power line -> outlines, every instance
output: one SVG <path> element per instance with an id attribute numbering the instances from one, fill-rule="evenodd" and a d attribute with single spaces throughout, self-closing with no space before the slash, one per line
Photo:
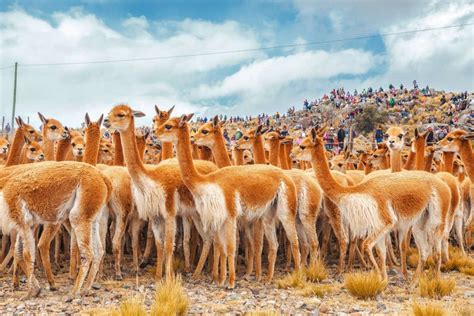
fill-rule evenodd
<path id="1" fill-rule="evenodd" d="M 333 43 L 356 40 L 360 40 L 374 38 L 411 34 L 439 30 L 448 29 L 474 25 L 474 23 L 464 23 L 466 24 L 461 24 L 439 27 L 388 33 L 384 33 L 367 35 L 320 41 L 296 44 L 292 44 L 280 45 L 265 47 L 231 50 L 225 51 L 209 52 L 190 54 L 175 55 L 152 57 L 138 58 L 107 60 L 88 61 L 76 62 L 41 63 L 23 64 L 19 64 L 19 66 L 24 67 L 54 66 L 75 65 L 98 64 L 117 63 L 141 61 L 162 60 L 167 59 L 184 58 L 206 56 L 220 55 L 249 52 L 269 50 L 287 48 L 291 48 Z M 0 68 L 0 70 L 15 66 L 7 66 Z"/>

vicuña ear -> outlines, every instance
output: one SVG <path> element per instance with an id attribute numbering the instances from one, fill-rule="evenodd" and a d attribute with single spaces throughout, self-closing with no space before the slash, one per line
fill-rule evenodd
<path id="1" fill-rule="evenodd" d="M 219 125 L 222 127 L 228 122 L 224 120 L 225 121 L 221 121 L 220 120 Z"/>
<path id="2" fill-rule="evenodd" d="M 160 111 L 157 105 L 155 105 L 155 110 L 158 116 L 159 114 L 160 116 Z"/>
<path id="3" fill-rule="evenodd" d="M 417 129 L 416 127 L 414 131 L 415 137 L 418 137 L 419 133 L 418 127 Z"/>
<path id="4" fill-rule="evenodd" d="M 44 115 L 43 115 L 39 112 L 38 111 L 38 115 L 43 124 L 47 124 L 48 123 L 48 119 L 45 118 Z"/>
<path id="5" fill-rule="evenodd" d="M 213 117 L 212 124 L 215 129 L 219 124 L 219 119 L 218 115 L 216 115 Z"/>
<path id="6" fill-rule="evenodd" d="M 144 137 L 145 141 L 147 139 L 150 133 L 150 131 L 146 131 Z"/>
<path id="7" fill-rule="evenodd" d="M 87 112 L 85 115 L 85 121 L 86 127 L 89 127 L 91 123 L 90 117 L 89 116 Z"/>
<path id="8" fill-rule="evenodd" d="M 261 135 L 262 133 L 263 125 L 259 125 L 256 129 L 255 132 L 255 136 Z"/>
<path id="9" fill-rule="evenodd" d="M 20 116 L 18 116 L 18 120 L 19 126 L 21 126 L 25 125 L 24 121 L 23 120 Z"/>
<path id="10" fill-rule="evenodd" d="M 145 115 L 143 112 L 139 111 L 137 111 L 133 110 L 132 113 L 134 117 L 144 117 Z"/>
<path id="11" fill-rule="evenodd" d="M 474 138 L 474 133 L 468 133 L 466 134 L 461 136 L 460 139 L 463 140 L 473 140 Z"/>
<path id="12" fill-rule="evenodd" d="M 316 144 L 318 134 L 318 130 L 317 128 L 319 127 L 314 127 L 316 128 L 311 129 L 311 138 L 314 144 L 315 142 Z"/>
<path id="13" fill-rule="evenodd" d="M 180 121 L 178 126 L 180 127 L 178 128 L 182 128 L 185 124 L 186 123 L 190 121 L 194 114 L 192 113 L 187 115 L 185 114 L 184 114 L 181 116 Z"/>
<path id="14" fill-rule="evenodd" d="M 323 137 L 325 132 L 326 132 L 328 128 L 325 124 L 324 126 L 318 129 L 317 133 L 319 137 Z"/>
<path id="15" fill-rule="evenodd" d="M 25 135 L 24 137 L 24 141 L 28 146 L 29 144 L 30 146 L 31 142 Z"/>
<path id="16" fill-rule="evenodd" d="M 175 107 L 175 105 L 173 105 L 168 111 L 168 115 L 171 115 Z"/>
<path id="17" fill-rule="evenodd" d="M 102 113 L 97 122 L 97 123 L 99 127 L 101 126 L 103 119 L 104 115 Z"/>

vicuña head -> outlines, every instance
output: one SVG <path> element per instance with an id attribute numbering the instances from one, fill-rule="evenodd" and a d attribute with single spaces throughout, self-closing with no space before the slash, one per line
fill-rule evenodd
<path id="1" fill-rule="evenodd" d="M 69 136 L 66 130 L 60 122 L 55 119 L 49 118 L 50 119 L 45 118 L 42 114 L 38 112 L 38 115 L 43 124 L 42 126 L 43 134 L 47 136 L 48 140 L 53 141 L 57 141 L 62 139 Z"/>
<path id="2" fill-rule="evenodd" d="M 386 143 L 390 151 L 399 151 L 403 149 L 404 143 L 405 131 L 401 128 L 396 126 L 394 127 L 390 127 L 387 131 L 385 135 L 386 141 Z"/>
<path id="3" fill-rule="evenodd" d="M 166 142 L 170 142 L 176 144 L 180 138 L 185 137 L 189 137 L 189 131 L 186 131 L 183 127 L 190 121 L 194 114 L 193 113 L 189 114 L 184 114 L 179 118 L 171 118 L 162 125 L 156 128 L 155 129 L 155 133 L 161 141 Z"/>
<path id="4" fill-rule="evenodd" d="M 45 157 L 41 146 L 38 142 L 34 141 L 30 141 L 27 137 L 25 137 L 26 155 L 26 156 L 29 161 L 40 162 L 38 161 L 43 161 Z"/>
<path id="5" fill-rule="evenodd" d="M 156 104 L 155 106 L 156 116 L 153 117 L 153 120 L 154 128 L 156 128 L 165 122 L 170 118 L 173 111 L 175 107 L 175 105 L 174 105 L 167 111 L 160 110 Z"/>
<path id="6" fill-rule="evenodd" d="M 6 138 L 0 137 L 0 154 L 7 154 L 10 147 L 10 143 L 9 142 Z"/>
<path id="7" fill-rule="evenodd" d="M 237 145 L 242 149 L 252 149 L 252 146 L 256 138 L 257 137 L 264 134 L 266 132 L 266 128 L 263 127 L 263 125 L 259 125 L 258 127 L 247 130 L 243 135 L 237 142 Z"/>
<path id="8" fill-rule="evenodd" d="M 225 123 L 225 121 L 220 121 L 218 116 L 216 114 L 212 120 L 202 125 L 198 130 L 196 134 L 194 134 L 194 143 L 199 146 L 204 146 L 212 149 L 214 145 L 218 141 L 218 138 L 222 139 L 222 127 Z"/>
<path id="9" fill-rule="evenodd" d="M 21 117 L 17 117 L 16 120 L 18 127 L 22 131 L 23 135 L 29 139 L 31 141 L 37 141 L 37 142 L 41 141 L 41 134 L 32 126 L 24 122 Z"/>
<path id="10" fill-rule="evenodd" d="M 439 145 L 443 151 L 448 152 L 459 152 L 461 148 L 462 143 L 465 142 L 469 142 L 470 140 L 474 140 L 474 133 L 469 133 L 465 131 L 461 130 L 456 130 L 447 134 L 446 137 L 439 141 Z"/>
<path id="11" fill-rule="evenodd" d="M 130 123 L 134 121 L 133 118 L 136 117 L 143 117 L 146 115 L 142 112 L 133 110 L 127 105 L 117 105 L 109 112 L 108 117 L 104 121 L 104 126 L 108 128 L 117 129 L 115 130 L 124 131 L 129 129 Z"/>

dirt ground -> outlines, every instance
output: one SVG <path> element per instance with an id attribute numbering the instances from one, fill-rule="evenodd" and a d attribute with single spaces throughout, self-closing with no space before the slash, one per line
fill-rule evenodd
<path id="1" fill-rule="evenodd" d="M 323 298 L 300 296 L 295 290 L 277 289 L 276 284 L 264 285 L 252 280 L 237 279 L 237 287 L 233 290 L 219 288 L 210 282 L 207 271 L 203 280 L 194 280 L 188 275 L 183 275 L 183 284 L 190 301 L 189 314 L 241 314 L 255 310 L 279 312 L 283 314 L 318 315 L 330 314 L 341 315 L 371 315 L 375 314 L 394 315 L 410 315 L 413 301 L 422 303 L 428 301 L 419 295 L 417 289 L 410 291 L 399 274 L 394 269 L 390 272 L 388 288 L 375 300 L 364 301 L 353 298 L 343 286 L 343 277 L 334 276 L 335 266 L 332 262 L 329 266 L 330 275 L 323 283 L 330 285 L 332 291 Z M 151 306 L 154 294 L 155 284 L 153 276 L 154 267 L 150 266 L 137 278 L 132 271 L 130 258 L 126 256 L 123 267 L 124 281 L 117 281 L 106 278 L 113 275 L 112 263 L 108 257 L 106 262 L 105 279 L 99 282 L 90 296 L 84 296 L 66 303 L 66 296 L 71 286 L 66 267 L 55 275 L 60 290 L 53 292 L 49 291 L 47 282 L 41 269 L 36 268 L 36 275 L 44 288 L 39 298 L 24 301 L 20 298 L 26 294 L 26 284 L 23 276 L 19 291 L 13 291 L 11 284 L 11 273 L 0 275 L 0 315 L 16 314 L 84 314 L 96 308 L 111 309 L 118 306 L 122 300 L 132 297 L 142 298 L 147 308 Z M 456 288 L 454 294 L 439 301 L 440 305 L 453 314 L 457 312 L 474 312 L 474 277 L 464 275 L 457 272 L 449 272 L 442 275 L 456 278 Z M 280 278 L 287 273 L 278 268 L 284 265 L 280 262 L 274 279 Z M 239 271 L 238 276 L 242 276 L 244 271 Z"/>

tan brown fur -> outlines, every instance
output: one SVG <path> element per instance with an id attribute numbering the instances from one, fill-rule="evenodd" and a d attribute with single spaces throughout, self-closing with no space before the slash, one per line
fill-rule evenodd
<path id="1" fill-rule="evenodd" d="M 432 248 L 436 248 L 435 253 L 440 260 L 441 240 L 445 224 L 442 220 L 449 209 L 449 204 L 450 194 L 449 189 L 441 180 L 434 176 L 423 172 L 405 172 L 390 174 L 383 177 L 375 177 L 352 187 L 344 187 L 338 184 L 329 172 L 324 151 L 324 145 L 321 136 L 323 130 L 312 129 L 312 136 L 305 139 L 301 144 L 302 150 L 299 158 L 312 161 L 315 173 L 323 190 L 333 202 L 342 209 L 341 215 L 355 206 L 358 198 L 371 199 L 374 204 L 374 212 L 372 216 L 378 217 L 378 225 L 374 222 L 372 230 L 366 227 L 361 229 L 351 224 L 351 230 L 356 236 L 367 237 L 364 243 L 364 247 L 374 267 L 381 272 L 383 277 L 387 278 L 385 267 L 385 253 L 384 249 L 385 237 L 392 229 L 407 229 L 411 227 L 404 222 L 414 222 L 413 229 L 416 233 L 417 244 L 422 254 L 413 280 L 417 281 L 422 271 L 423 266 Z M 427 215 L 434 218 L 429 222 L 434 226 L 427 230 L 428 225 L 425 221 L 419 222 L 418 218 L 429 204 L 435 209 Z M 380 257 L 381 271 L 379 270 L 371 249 L 377 245 Z M 437 201 L 432 201 L 432 195 L 436 191 Z M 428 242 L 428 235 L 435 241 L 432 245 Z M 438 262 L 438 270 L 440 267 L 440 261 Z M 391 204 L 391 208 L 386 206 Z"/>
<path id="2" fill-rule="evenodd" d="M 223 284 L 225 278 L 226 264 L 229 264 L 229 287 L 233 288 L 235 284 L 235 269 L 234 262 L 236 247 L 236 215 L 241 212 L 250 219 L 254 216 L 258 219 L 263 219 L 263 226 L 269 245 L 269 268 L 267 282 L 272 279 L 276 256 L 276 250 L 275 222 L 277 218 L 282 222 L 291 244 L 296 270 L 300 264 L 300 258 L 298 241 L 295 224 L 296 214 L 296 192 L 293 182 L 277 168 L 270 166 L 229 166 L 206 175 L 201 174 L 195 169 L 190 146 L 188 122 L 192 115 L 184 116 L 180 118 L 174 118 L 169 120 L 154 132 L 160 139 L 166 141 L 171 141 L 176 145 L 181 173 L 184 182 L 195 197 L 208 202 L 206 194 L 213 196 L 215 189 L 219 200 L 227 212 L 220 218 L 204 218 L 206 228 L 219 233 L 217 241 L 222 249 L 218 252 L 224 254 L 220 259 L 221 273 L 218 283 Z M 276 213 L 252 214 L 257 209 L 267 210 L 268 202 L 278 199 Z M 207 212 L 206 208 L 199 205 L 198 212 Z M 262 244 L 258 246 L 256 254 L 261 253 Z M 247 177 L 249 173 L 254 174 L 252 178 Z M 266 185 L 262 186 L 263 181 Z M 283 200 L 287 201 L 281 204 Z"/>

